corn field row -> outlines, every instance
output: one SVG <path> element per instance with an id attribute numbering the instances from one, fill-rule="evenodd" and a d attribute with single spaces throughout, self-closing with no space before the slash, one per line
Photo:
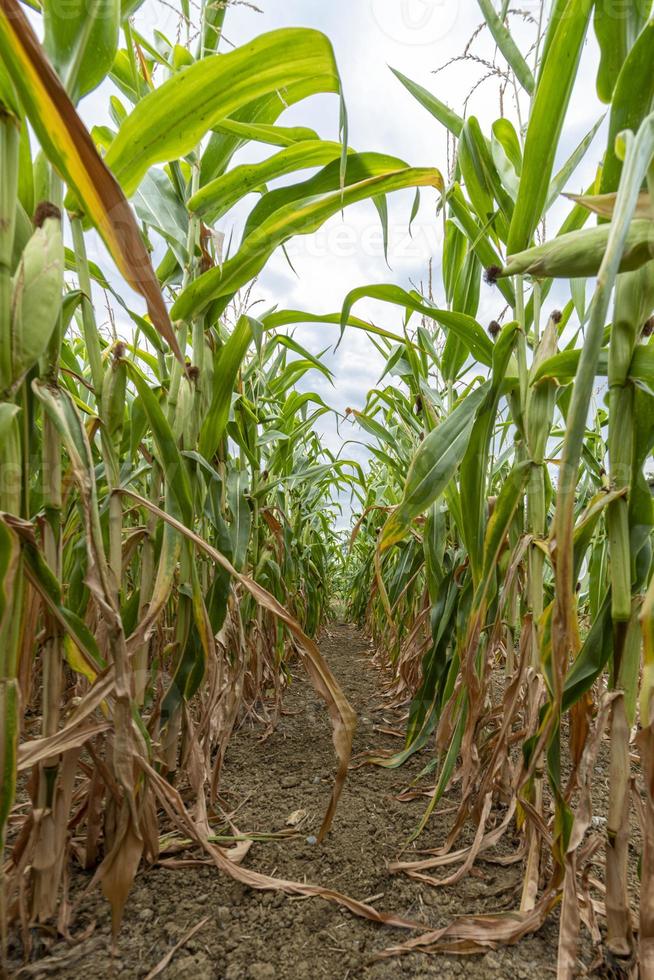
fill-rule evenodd
<path id="1" fill-rule="evenodd" d="M 560 905 L 559 977 L 576 976 L 580 931 L 586 929 L 616 975 L 654 977 L 654 623 L 652 460 L 654 441 L 654 97 L 652 0 L 543 0 L 528 19 L 529 50 L 510 32 L 516 16 L 505 3 L 477 0 L 517 111 L 488 122 L 459 112 L 398 71 L 398 84 L 425 109 L 425 124 L 446 129 L 455 152 L 451 168 L 415 167 L 388 154 L 352 150 L 339 71 L 329 39 L 308 27 L 275 30 L 233 50 L 221 44 L 227 4 L 203 3 L 199 13 L 181 4 L 187 44 L 140 33 L 134 19 L 138 1 L 0 2 L 0 720 L 3 962 L 15 931 L 29 959 L 33 929 L 50 925 L 69 936 L 71 868 L 90 870 L 111 906 L 116 937 L 136 871 L 184 838 L 226 874 L 253 888 L 323 896 L 359 915 L 414 931 L 383 955 L 423 952 L 481 953 L 536 931 Z M 421 752 L 430 800 L 414 836 L 429 847 L 430 828 L 448 821 L 446 844 L 415 861 L 402 856 L 391 869 L 437 887 L 457 882 L 510 831 L 519 833 L 523 885 L 515 913 L 464 917 L 431 932 L 328 888 L 259 875 L 216 840 L 221 769 L 230 737 L 244 716 L 271 732 L 278 721 L 291 662 L 298 658 L 330 712 L 337 769 L 318 841 L 329 832 L 349 766 L 355 716 L 316 643 L 337 595 L 374 642 L 388 703 L 409 709 L 404 748 L 368 762 L 395 767 Z M 260 310 L 253 302 L 256 279 L 276 250 L 360 201 L 372 201 L 387 234 L 387 195 L 408 188 L 430 194 L 444 235 L 438 283 L 424 294 L 386 282 L 355 288 L 336 311 Z M 381 381 L 348 416 L 370 444 L 367 466 L 329 450 L 319 431 L 331 408 L 309 385 L 310 371 L 331 377 L 324 358 L 296 341 L 293 326 L 312 324 L 321 351 L 349 330 L 363 331 L 386 363 Z M 583 47 L 593 35 L 598 49 L 597 94 L 606 107 L 603 157 L 589 188 L 567 201 L 567 216 L 554 232 L 545 216 L 561 201 L 601 122 L 560 162 Z M 340 140 L 324 141 L 311 127 L 282 125 L 283 110 L 326 92 L 340 105 Z M 86 128 L 76 109 L 98 86 L 109 92 L 111 124 Z M 223 217 L 252 191 L 258 194 L 238 244 L 220 234 Z M 395 307 L 397 328 L 389 331 L 355 315 L 366 299 Z M 594 767 L 601 752 L 609 758 L 608 808 L 597 823 Z M 346 554 L 335 524 L 348 493 L 356 514 Z M 490 325 L 479 323 L 481 282 L 492 284 L 498 312 Z M 631 894 L 635 821 L 640 824 L 637 907 Z M 240 150 L 265 145 L 271 152 L 256 164 L 233 162 Z M 458 795 L 455 816 L 439 814 L 439 804 L 454 787 Z"/>

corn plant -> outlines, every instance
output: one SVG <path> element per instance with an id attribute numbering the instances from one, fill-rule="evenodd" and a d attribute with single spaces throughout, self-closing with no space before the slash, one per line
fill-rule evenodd
<path id="1" fill-rule="evenodd" d="M 252 283 L 273 252 L 295 234 L 309 234 L 348 204 L 372 198 L 386 223 L 385 195 L 399 188 L 442 187 L 440 173 L 380 154 L 352 152 L 338 70 L 328 38 L 307 28 L 275 31 L 227 53 L 219 53 L 226 4 L 203 4 L 197 45 L 182 49 L 159 33 L 147 39 L 131 20 L 134 4 L 41 6 L 41 41 L 15 0 L 0 7 L 0 153 L 2 161 L 2 523 L 2 849 L 20 773 L 32 773 L 26 788 L 33 806 L 12 837 L 3 879 L 3 948 L 8 920 L 21 922 L 28 947 L 28 923 L 57 920 L 66 929 L 62 890 L 71 853 L 70 820 L 84 834 L 79 861 L 94 873 L 112 907 L 114 933 L 140 860 L 153 861 L 161 849 L 157 812 L 205 848 L 220 868 L 259 887 L 279 887 L 275 880 L 240 870 L 211 839 L 222 759 L 232 730 L 246 712 L 274 727 L 291 656 L 300 656 L 316 689 L 329 705 L 339 768 L 320 835 L 328 832 L 347 769 L 353 730 L 353 712 L 312 638 L 329 615 L 329 586 L 338 549 L 331 529 L 338 491 L 350 484 L 357 465 L 327 452 L 314 428 L 329 407 L 301 381 L 312 371 L 330 374 L 320 358 L 297 343 L 287 328 L 300 321 L 337 326 L 341 317 L 275 309 L 255 318 L 247 302 Z M 279 125 L 282 110 L 317 93 L 332 93 L 340 99 L 340 141 L 324 141 L 310 128 Z M 225 251 L 218 221 L 252 190 L 259 194 L 238 246 Z M 109 90 L 111 125 L 86 131 L 76 104 L 101 84 Z M 251 144 L 269 144 L 274 152 L 259 164 L 232 166 L 233 154 Z M 98 232 L 116 268 L 101 268 L 89 255 L 88 232 Z M 268 190 L 271 179 L 318 167 L 310 179 Z M 99 319 L 103 293 L 114 311 L 107 331 Z M 138 310 L 123 283 L 142 296 L 148 313 Z M 41 714 L 38 731 L 26 721 L 30 704 Z"/>
<path id="2" fill-rule="evenodd" d="M 430 319 L 432 330 L 414 330 L 392 354 L 389 365 L 426 359 L 420 406 L 427 405 L 400 499 L 396 474 L 407 468 L 397 443 L 389 450 L 389 422 L 378 407 L 375 456 L 391 456 L 366 476 L 359 532 L 351 552 L 352 610 L 390 654 L 397 685 L 410 706 L 405 749 L 391 758 L 372 758 L 378 764 L 397 766 L 435 736 L 437 783 L 419 833 L 457 774 L 462 798 L 445 847 L 434 859 L 400 862 L 394 868 L 429 882 L 428 869 L 463 862 L 453 881 L 514 821 L 524 835 L 526 852 L 521 905 L 509 931 L 501 919 L 465 919 L 395 949 L 475 951 L 494 936 L 506 939 L 537 928 L 562 895 L 559 976 L 573 976 L 579 921 L 588 923 L 578 875 L 592 847 L 580 848 L 591 819 L 592 767 L 606 726 L 610 737 L 610 792 L 605 833 L 607 953 L 616 970 L 629 970 L 639 953 L 644 976 L 650 967 L 649 871 L 643 871 L 640 933 L 636 944 L 627 889 L 630 794 L 630 734 L 637 719 L 636 702 L 649 703 L 647 668 L 642 675 L 640 618 L 647 625 L 646 590 L 651 579 L 652 502 L 644 471 L 652 451 L 650 168 L 651 90 L 644 65 L 653 52 L 649 5 L 633 4 L 618 18 L 603 4 L 563 2 L 537 24 L 530 65 L 509 33 L 507 12 L 479 0 L 485 21 L 523 105 L 524 127 L 502 115 L 485 134 L 476 117 L 463 118 L 418 84 L 396 72 L 400 81 L 456 140 L 456 159 L 443 198 L 444 246 L 442 261 L 443 304 L 389 285 L 357 289 L 343 304 L 344 323 L 354 303 L 368 294 Z M 600 99 L 609 104 L 608 141 L 603 163 L 588 193 L 578 197 L 555 237 L 544 240 L 544 218 L 571 178 L 598 130 L 595 125 L 555 174 L 554 163 L 591 18 L 602 55 L 596 84 Z M 486 330 L 477 320 L 481 269 L 498 290 L 498 314 Z M 544 316 L 547 296 L 558 279 L 570 281 L 570 300 Z M 476 828 L 474 844 L 455 852 L 454 845 L 468 822 Z M 509 800 L 509 813 L 484 832 L 495 802 Z M 394 603 L 414 588 L 423 598 L 401 612 Z M 589 276 L 597 282 L 587 310 L 580 287 Z M 515 730 L 522 730 L 522 754 L 510 761 Z M 607 408 L 592 404 L 599 377 Z M 505 682 L 499 695 L 494 680 L 500 658 Z M 407 392 L 414 393 L 416 378 L 403 375 Z M 649 707 L 639 721 L 645 732 L 649 723 Z M 592 213 L 599 215 L 597 226 L 585 228 Z M 651 845 L 645 833 L 643 868 Z M 388 514 L 372 509 L 383 501 Z"/>
<path id="3" fill-rule="evenodd" d="M 134 875 L 165 848 L 191 839 L 221 871 L 251 886 L 328 897 L 359 915 L 405 927 L 413 924 L 316 885 L 279 880 L 236 865 L 216 841 L 222 764 L 232 732 L 247 717 L 273 730 L 293 657 L 299 658 L 330 712 L 338 769 L 319 837 L 328 833 L 348 768 L 355 715 L 315 643 L 336 592 L 375 642 L 390 704 L 409 706 L 405 746 L 392 756 L 373 752 L 369 762 L 394 768 L 424 750 L 436 783 L 414 836 L 427 832 L 447 790 L 461 791 L 445 846 L 435 855 L 396 862 L 391 869 L 435 886 L 457 882 L 511 828 L 519 833 L 525 878 L 514 916 L 468 916 L 388 950 L 473 953 L 537 930 L 560 901 L 559 975 L 573 976 L 582 921 L 596 939 L 595 911 L 605 916 L 607 966 L 619 973 L 654 973 L 654 886 L 652 497 L 646 475 L 654 444 L 651 245 L 654 139 L 650 2 L 629 3 L 619 17 L 603 0 L 558 0 L 526 23 L 533 36 L 526 55 L 512 31 L 514 11 L 479 0 L 503 100 L 511 85 L 515 109 L 488 124 L 455 111 L 399 71 L 398 81 L 446 131 L 456 153 L 448 174 L 349 146 L 344 96 L 331 44 L 319 31 L 287 27 L 222 53 L 225 4 L 205 3 L 186 46 L 137 28 L 134 3 L 36 4 L 31 23 L 15 0 L 0 0 L 0 499 L 2 946 L 16 924 L 29 953 L 30 923 L 69 925 L 65 888 L 71 859 L 93 873 L 110 903 L 116 935 Z M 437 298 L 385 282 L 351 291 L 339 313 L 256 308 L 254 282 L 276 250 L 358 201 L 373 201 L 386 237 L 386 194 L 406 188 L 435 188 L 444 235 Z M 314 324 L 322 352 L 340 329 L 365 330 L 385 367 L 362 407 L 347 411 L 354 438 L 370 445 L 368 467 L 328 450 L 318 432 L 331 407 L 310 387 L 313 372 L 330 379 L 326 360 L 294 337 L 295 324 Z M 552 236 L 550 215 L 602 127 L 598 120 L 555 172 L 588 31 L 598 43 L 597 93 L 608 109 L 602 166 Z M 282 125 L 282 111 L 320 92 L 339 99 L 339 139 L 323 140 L 311 127 Z M 639 927 L 634 932 L 628 885 L 631 799 L 642 823 Z M 593 768 L 608 736 L 609 796 L 603 836 L 593 830 Z M 402 324 L 394 331 L 379 328 L 353 313 L 364 298 L 395 306 Z M 88 93 L 107 94 L 111 123 L 88 131 L 76 110 Z M 252 191 L 259 195 L 237 244 L 224 234 L 231 209 Z M 334 520 L 348 491 L 357 511 L 345 562 Z M 605 896 L 590 899 L 587 870 L 599 847 L 605 850 Z M 495 288 L 496 314 L 482 325 L 482 279 Z M 236 152 L 271 147 L 258 163 L 235 163 Z M 94 233 L 108 256 L 94 262 Z M 473 843 L 455 847 L 470 825 Z M 633 731 L 641 765 L 632 767 Z M 30 806 L 13 809 L 18 790 Z"/>

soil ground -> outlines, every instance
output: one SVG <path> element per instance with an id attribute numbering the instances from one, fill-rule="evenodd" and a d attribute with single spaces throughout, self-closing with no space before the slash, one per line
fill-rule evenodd
<path id="1" fill-rule="evenodd" d="M 143 978 L 191 928 L 207 915 L 209 921 L 178 950 L 162 974 L 165 980 L 300 980 L 363 978 L 370 980 L 410 977 L 539 978 L 555 975 L 558 922 L 555 913 L 540 931 L 510 948 L 498 949 L 480 957 L 427 956 L 422 953 L 371 963 L 373 954 L 412 935 L 362 920 L 321 899 L 290 898 L 278 893 L 255 892 L 229 880 L 212 867 L 165 868 L 157 866 L 141 871 L 131 892 L 115 958 L 111 954 L 109 909 L 97 890 L 82 900 L 74 932 L 95 921 L 92 934 L 76 946 L 59 943 L 21 975 L 70 978 Z M 271 832 L 285 828 L 289 816 L 300 809 L 308 812 L 295 839 L 255 842 L 244 861 L 250 868 L 285 878 L 322 884 L 437 928 L 457 914 L 515 908 L 519 902 L 521 865 L 502 867 L 479 861 L 473 873 L 453 886 L 437 889 L 386 870 L 424 813 L 425 797 L 402 803 L 396 797 L 426 764 L 427 756 L 414 757 L 402 769 L 390 770 L 368 765 L 351 770 L 328 841 L 319 846 L 307 841 L 319 828 L 334 774 L 334 757 L 328 715 L 303 674 L 301 665 L 296 663 L 280 721 L 273 735 L 263 742 L 260 727 L 243 726 L 230 742 L 220 792 L 234 810 L 241 832 Z M 323 637 L 321 648 L 359 716 L 354 753 L 375 749 L 399 749 L 403 742 L 378 727 L 402 727 L 397 714 L 380 708 L 379 672 L 370 666 L 371 651 L 364 637 L 351 626 L 336 625 Z M 435 816 L 415 847 L 434 847 L 444 840 L 450 816 Z M 518 845 L 508 834 L 500 844 L 508 853 Z M 582 950 L 586 963 L 593 958 L 591 949 Z M 74 890 L 86 883 L 79 874 Z"/>

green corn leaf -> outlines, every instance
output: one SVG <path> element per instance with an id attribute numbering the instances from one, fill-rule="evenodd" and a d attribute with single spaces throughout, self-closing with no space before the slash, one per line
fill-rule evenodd
<path id="1" fill-rule="evenodd" d="M 460 691 L 456 696 L 454 713 L 455 725 L 451 741 L 449 745 L 435 786 L 434 793 L 417 828 L 411 836 L 410 840 L 417 838 L 425 827 L 430 816 L 446 791 L 455 768 L 461 745 L 466 724 L 468 709 L 467 698 L 464 691 Z M 451 670 L 458 664 L 453 659 Z"/>
<path id="2" fill-rule="evenodd" d="M 574 534 L 574 566 L 573 577 L 575 582 L 578 580 L 587 551 L 591 544 L 599 521 L 608 506 L 625 495 L 625 489 L 614 491 L 602 491 L 594 495 L 589 502 L 575 525 Z"/>
<path id="3" fill-rule="evenodd" d="M 500 238 L 504 241 L 513 209 L 513 204 L 510 197 L 504 189 L 494 164 L 488 143 L 483 136 L 477 119 L 472 115 L 466 122 L 462 131 L 458 148 L 458 161 L 470 201 L 483 225 L 496 231 Z M 496 201 L 500 211 L 496 214 Z"/>
<path id="4" fill-rule="evenodd" d="M 188 233 L 188 217 L 183 204 L 163 170 L 153 168 L 145 176 L 133 198 L 134 208 L 139 218 L 151 229 L 161 234 L 173 251 L 180 265 L 184 265 L 187 260 L 185 244 Z"/>
<path id="5" fill-rule="evenodd" d="M 212 459 L 224 435 L 228 420 L 232 396 L 237 376 L 246 353 L 253 339 L 252 319 L 242 315 L 225 345 L 217 351 L 214 369 L 214 381 L 211 405 L 201 427 L 199 441 L 199 451 L 208 460 Z"/>
<path id="6" fill-rule="evenodd" d="M 306 373 L 311 370 L 317 370 L 324 375 L 331 384 L 333 383 L 332 379 L 332 375 L 328 368 L 315 358 L 311 357 L 307 359 L 303 358 L 294 360 L 287 364 L 283 371 L 277 372 L 275 378 L 270 383 L 270 391 L 273 396 L 279 397 L 289 390 L 293 388 Z"/>
<path id="7" fill-rule="evenodd" d="M 106 666 L 93 633 L 79 616 L 64 604 L 59 581 L 45 560 L 39 547 L 32 526 L 25 523 L 19 526 L 19 533 L 24 566 L 27 577 L 42 599 L 45 605 L 78 651 L 81 659 L 70 657 L 70 646 L 67 651 L 69 662 L 73 661 L 71 665 L 89 679 L 94 679 Z"/>
<path id="8" fill-rule="evenodd" d="M 130 197 L 151 165 L 181 157 L 195 147 L 211 127 L 257 99 L 298 83 L 303 84 L 306 96 L 320 92 L 340 93 L 340 82 L 331 44 L 321 32 L 300 28 L 289 28 L 268 33 L 225 55 L 211 55 L 180 71 L 140 101 L 122 125 L 106 156 L 106 162 Z"/>
<path id="9" fill-rule="evenodd" d="M 269 342 L 271 346 L 280 346 L 292 351 L 300 356 L 305 363 L 311 364 L 314 368 L 322 373 L 331 382 L 333 378 L 333 374 L 323 362 L 320 356 L 315 356 L 302 345 L 291 337 L 283 334 L 281 334 L 272 338 Z"/>
<path id="10" fill-rule="evenodd" d="M 593 140 L 604 120 L 604 115 L 602 115 L 581 141 L 556 175 L 552 178 L 545 203 L 545 210 L 549 210 L 562 192 L 584 157 Z"/>
<path id="11" fill-rule="evenodd" d="M 471 250 L 467 255 L 457 283 L 452 302 L 453 311 L 474 317 L 477 312 L 479 302 L 481 275 L 481 268 L 476 254 Z M 468 348 L 453 331 L 448 330 L 441 360 L 441 370 L 445 381 L 454 381 L 464 367 L 469 353 Z"/>
<path id="12" fill-rule="evenodd" d="M 492 342 L 481 326 L 471 317 L 461 313 L 438 309 L 417 295 L 396 286 L 382 284 L 354 289 L 345 297 L 341 317 L 341 325 L 344 330 L 353 305 L 364 297 L 393 304 L 402 307 L 408 311 L 415 312 L 434 320 L 458 337 L 476 360 L 489 366 L 492 364 L 493 352 Z"/>
<path id="13" fill-rule="evenodd" d="M 499 176 L 502 186 L 513 202 L 517 199 L 519 180 L 519 171 L 516 167 L 515 158 L 509 157 L 508 152 L 515 148 L 505 138 L 506 134 L 502 132 L 503 127 L 498 127 L 496 122 L 507 122 L 509 128 L 515 137 L 515 131 L 507 119 L 494 122 L 491 140 L 491 153 L 493 162 Z M 521 151 L 518 146 L 518 164 L 521 169 Z M 498 130 L 502 134 L 500 139 L 497 135 Z M 508 146 L 508 151 L 506 146 L 506 142 Z"/>
<path id="14" fill-rule="evenodd" d="M 250 535 L 251 523 L 251 515 L 247 497 L 249 493 L 249 481 L 247 472 L 240 469 L 231 469 L 228 475 L 228 498 L 231 515 L 230 533 L 231 537 L 232 562 L 237 571 L 243 571 L 245 566 Z"/>
<path id="15" fill-rule="evenodd" d="M 531 96 L 534 91 L 535 83 L 531 70 L 520 52 L 509 31 L 495 10 L 492 0 L 478 0 L 479 5 L 494 40 L 524 90 Z"/>
<path id="16" fill-rule="evenodd" d="M 275 330 L 282 326 L 298 324 L 328 324 L 341 326 L 341 313 L 325 314 L 315 314 L 294 310 L 281 310 L 263 316 L 260 321 L 265 331 Z M 406 339 L 391 331 L 355 317 L 349 316 L 346 325 L 402 344 L 407 343 Z"/>
<path id="17" fill-rule="evenodd" d="M 592 8 L 592 0 L 569 0 L 557 24 L 539 77 L 530 115 L 524 151 L 524 160 L 517 201 L 510 227 L 507 246 L 510 255 L 527 247 L 542 215 L 560 136 L 573 87 Z"/>
<path id="18" fill-rule="evenodd" d="M 447 219 L 445 223 L 445 233 L 443 245 L 442 266 L 442 276 L 448 304 L 452 304 L 456 286 L 461 274 L 467 251 L 466 237 L 453 220 Z"/>
<path id="19" fill-rule="evenodd" d="M 565 350 L 544 361 L 535 372 L 530 383 L 535 384 L 542 380 L 552 378 L 562 385 L 567 384 L 574 380 L 582 351 L 578 350 Z M 646 345 L 638 345 L 635 349 L 628 371 L 628 375 L 632 380 L 640 383 L 654 393 L 654 346 L 651 342 Z M 608 350 L 602 349 L 599 354 L 596 370 L 596 377 L 608 377 Z"/>
<path id="20" fill-rule="evenodd" d="M 437 170 L 408 168 L 367 179 L 317 199 L 305 200 L 279 209 L 246 237 L 238 253 L 221 267 L 209 270 L 189 285 L 178 297 L 170 313 L 176 319 L 187 319 L 203 310 L 213 300 L 220 299 L 223 308 L 238 289 L 256 276 L 275 249 L 295 234 L 309 234 L 315 231 L 331 216 L 350 204 L 407 187 L 426 186 L 442 189 L 442 178 Z"/>
<path id="21" fill-rule="evenodd" d="M 493 350 L 493 371 L 491 383 L 487 389 L 483 404 L 479 407 L 461 464 L 460 483 L 461 509 L 463 523 L 462 535 L 468 551 L 475 585 L 478 583 L 482 568 L 484 540 L 486 532 L 488 462 L 498 406 L 516 340 L 518 327 L 517 323 L 511 322 L 503 327 Z"/>
<path id="22" fill-rule="evenodd" d="M 349 187 L 374 177 L 379 177 L 407 169 L 407 164 L 398 157 L 371 152 L 355 153 L 351 152 L 347 154 L 345 174 L 342 173 L 340 163 L 336 161 L 327 165 L 316 174 L 306 180 L 272 190 L 262 196 L 246 219 L 243 235 L 243 242 L 277 211 L 294 203 L 300 204 L 311 199 L 333 192 L 341 192 L 343 187 Z"/>
<path id="23" fill-rule="evenodd" d="M 611 106 L 607 147 L 600 182 L 600 193 L 613 192 L 617 190 L 623 164 L 616 152 L 616 141 L 620 133 L 626 130 L 636 131 L 646 116 L 651 110 L 654 97 L 654 79 L 650 70 L 654 53 L 654 21 L 651 21 L 639 36 L 623 64 L 616 82 Z M 626 8 L 621 15 L 630 16 Z M 622 30 L 616 26 L 616 32 Z"/>
<path id="24" fill-rule="evenodd" d="M 173 514 L 180 517 L 185 524 L 191 527 L 193 514 L 192 492 L 187 468 L 180 454 L 173 432 L 160 404 L 147 379 L 131 361 L 127 361 L 128 372 L 141 400 L 157 450 L 159 461 L 165 476 L 167 486 L 171 492 L 170 500 Z"/>
<path id="25" fill-rule="evenodd" d="M 214 134 L 226 134 L 237 138 L 242 142 L 253 141 L 276 146 L 289 147 L 297 143 L 305 141 L 319 141 L 319 137 L 316 131 L 306 127 L 289 127 L 277 125 L 267 125 L 263 123 L 250 123 L 241 121 L 235 118 L 227 118 L 216 124 L 213 128 Z M 287 107 L 280 103 L 279 112 Z"/>
<path id="26" fill-rule="evenodd" d="M 502 261 L 494 246 L 491 242 L 485 228 L 480 226 L 470 209 L 459 187 L 456 183 L 448 193 L 447 200 L 450 209 L 468 239 L 480 262 L 486 268 L 493 267 L 497 268 L 502 266 Z M 515 295 L 512 284 L 504 279 L 499 279 L 498 287 L 510 305 L 515 307 Z"/>
<path id="27" fill-rule="evenodd" d="M 312 94 L 313 84 L 310 79 L 285 87 L 283 100 L 279 92 L 273 92 L 255 99 L 226 118 L 215 124 L 202 154 L 200 166 L 200 187 L 225 172 L 235 152 L 251 140 L 278 146 L 287 146 L 301 138 L 318 139 L 318 135 L 311 129 L 276 126 L 276 121 L 284 110 Z"/>
<path id="28" fill-rule="evenodd" d="M 542 362 L 535 371 L 531 379 L 530 384 L 536 384 L 545 379 L 552 379 L 563 385 L 568 384 L 574 380 L 581 352 L 571 349 L 556 354 Z M 606 376 L 608 372 L 608 350 L 603 350 L 600 354 L 596 371 L 598 376 Z"/>
<path id="29" fill-rule="evenodd" d="M 402 501 L 384 526 L 380 540 L 380 549 L 385 550 L 405 536 L 413 520 L 435 502 L 454 476 L 465 454 L 477 411 L 487 396 L 490 387 L 488 383 L 476 389 L 459 403 L 451 414 L 425 437 L 413 459 L 407 475 Z"/>
<path id="30" fill-rule="evenodd" d="M 457 137 L 460 135 L 464 122 L 462 117 L 422 86 L 408 78 L 396 69 L 391 68 L 392 72 L 405 87 L 428 112 Z"/>
<path id="31" fill-rule="evenodd" d="M 55 0 L 43 0 L 43 14 L 45 31 L 44 48 L 68 91 L 72 101 L 76 102 L 99 85 L 111 69 L 118 46 L 120 15 L 120 0 L 75 0 L 63 4 Z"/>
<path id="32" fill-rule="evenodd" d="M 607 595 L 602 604 L 600 612 L 592 624 L 589 632 L 579 652 L 566 677 L 563 692 L 562 709 L 567 711 L 589 690 L 608 662 L 612 651 L 611 628 L 611 608 L 610 595 Z"/>
<path id="33" fill-rule="evenodd" d="M 501 145 L 508 160 L 511 164 L 517 176 L 521 175 L 522 165 L 522 151 L 518 136 L 512 123 L 507 118 L 501 118 L 493 122 L 492 129 L 493 135 Z"/>
<path id="34" fill-rule="evenodd" d="M 620 72 L 626 59 L 648 16 L 651 0 L 642 1 L 626 4 L 618 10 L 612 0 L 596 0 L 594 14 L 594 28 L 601 55 L 597 76 L 597 92 L 600 99 L 607 104 L 611 101 Z"/>
<path id="35" fill-rule="evenodd" d="M 208 183 L 188 200 L 188 210 L 212 224 L 247 194 L 263 188 L 267 181 L 295 171 L 322 165 L 341 159 L 342 147 L 340 143 L 317 140 L 306 140 L 287 147 L 266 160 L 256 164 L 244 164 L 233 169 L 228 173 Z"/>
<path id="36" fill-rule="evenodd" d="M 481 603 L 486 601 L 493 577 L 496 573 L 499 554 L 504 543 L 511 523 L 521 500 L 533 465 L 530 460 L 515 464 L 505 481 L 496 500 L 494 509 L 487 526 L 483 544 L 483 558 L 480 584 L 473 600 L 473 608 L 477 608 Z"/>

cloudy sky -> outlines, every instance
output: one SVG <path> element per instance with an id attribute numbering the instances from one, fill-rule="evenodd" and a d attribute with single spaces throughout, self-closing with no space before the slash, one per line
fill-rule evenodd
<path id="1" fill-rule="evenodd" d="M 497 76 L 484 79 L 496 55 L 492 39 L 480 27 L 482 20 L 476 0 L 294 0 L 257 0 L 258 11 L 248 2 L 237 0 L 227 15 L 224 34 L 229 45 L 241 45 L 256 34 L 286 26 L 308 26 L 325 32 L 332 41 L 343 82 L 350 124 L 350 144 L 357 149 L 392 153 L 414 166 L 437 166 L 445 175 L 449 164 L 445 130 L 417 104 L 390 71 L 390 65 L 423 85 L 461 113 L 476 114 L 485 132 L 501 113 Z M 362 203 L 331 220 L 317 235 L 295 239 L 288 247 L 295 273 L 280 250 L 269 263 L 255 287 L 263 309 L 273 304 L 316 313 L 338 311 L 348 290 L 367 283 L 390 282 L 408 286 L 426 281 L 429 259 L 434 263 L 435 302 L 443 301 L 439 280 L 441 221 L 436 217 L 437 191 L 426 189 L 410 236 L 407 228 L 414 192 L 397 192 L 389 202 L 390 242 L 388 266 L 380 249 L 377 214 L 372 204 Z M 332 389 L 317 372 L 306 380 L 342 413 L 347 406 L 362 407 L 367 390 L 378 381 L 382 364 L 373 346 L 361 332 L 350 330 L 330 363 L 336 379 Z M 557 163 L 561 164 L 603 112 L 593 90 L 597 56 L 591 28 Z M 280 119 L 281 124 L 309 125 L 327 139 L 338 139 L 338 97 L 320 95 L 290 109 Z M 184 44 L 186 37 L 172 6 L 165 0 L 147 0 L 138 15 L 138 27 L 148 36 L 155 28 Z M 532 43 L 540 5 L 539 0 L 525 0 L 512 22 L 523 51 Z M 604 135 L 602 129 L 567 189 L 580 192 L 592 176 L 603 151 Z M 363 300 L 354 312 L 386 327 L 398 329 L 401 313 L 398 309 Z M 297 337 L 316 352 L 334 341 L 334 327 L 299 327 Z M 255 200 L 254 196 L 220 222 L 222 231 L 238 235 L 244 218 Z M 484 286 L 479 321 L 491 320 L 498 312 L 497 292 Z M 270 147 L 249 147 L 237 158 L 237 162 L 253 161 L 271 153 Z M 515 95 L 508 89 L 502 107 L 505 114 L 516 120 Z M 556 229 L 566 209 L 563 204 L 552 209 L 551 227 Z M 327 424 L 327 439 L 336 450 L 340 439 L 333 425 Z M 104 94 L 96 92 L 86 111 L 95 113 Z M 359 438 L 361 434 L 351 426 L 341 429 L 346 436 Z M 448 63 L 462 54 L 471 40 L 469 59 Z M 522 103 L 523 121 L 529 107 Z"/>

